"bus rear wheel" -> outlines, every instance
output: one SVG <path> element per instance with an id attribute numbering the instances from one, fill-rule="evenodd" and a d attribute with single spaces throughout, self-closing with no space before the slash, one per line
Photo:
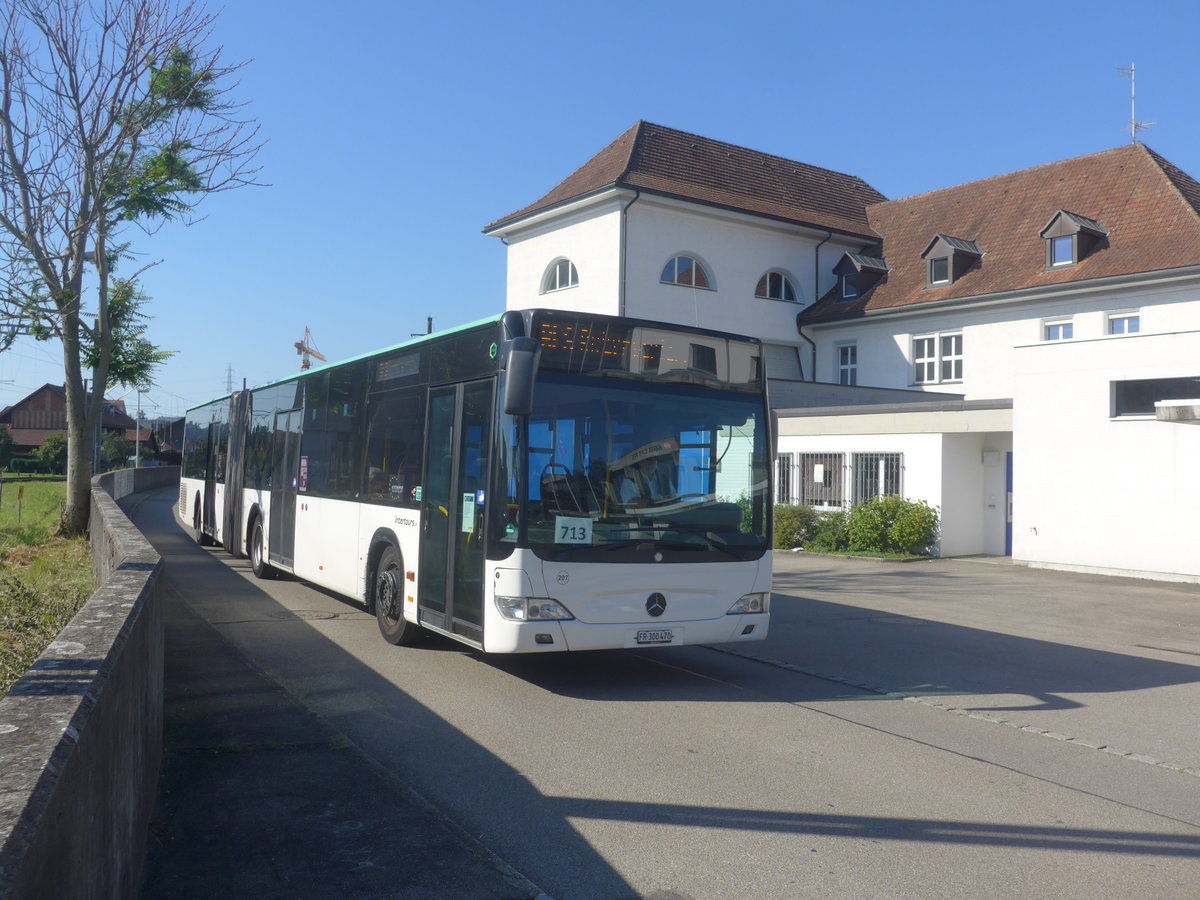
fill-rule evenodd
<path id="1" fill-rule="evenodd" d="M 387 642 L 393 645 L 410 645 L 416 642 L 419 636 L 419 626 L 407 621 L 403 612 L 404 594 L 403 573 L 398 552 L 395 547 L 389 545 L 382 552 L 376 568 L 373 592 L 373 605 L 380 633 Z"/>
<path id="2" fill-rule="evenodd" d="M 253 574 L 260 579 L 273 578 L 277 571 L 265 561 L 265 536 L 261 517 L 255 516 L 248 548 Z"/>

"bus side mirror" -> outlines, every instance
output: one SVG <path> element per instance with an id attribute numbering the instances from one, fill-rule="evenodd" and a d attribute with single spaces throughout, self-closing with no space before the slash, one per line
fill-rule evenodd
<path id="1" fill-rule="evenodd" d="M 506 376 L 504 388 L 504 413 L 511 415 L 528 415 L 532 413 L 534 385 L 536 378 L 541 347 L 537 340 L 527 337 L 515 337 L 508 344 L 506 363 Z"/>

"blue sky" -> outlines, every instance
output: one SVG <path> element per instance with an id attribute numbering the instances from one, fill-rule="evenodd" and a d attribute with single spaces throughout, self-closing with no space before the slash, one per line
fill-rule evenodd
<path id="1" fill-rule="evenodd" d="M 186 228 L 171 223 L 152 236 L 130 233 L 142 264 L 162 260 L 142 277 L 153 319 L 148 336 L 161 347 L 178 351 L 141 402 L 150 415 L 174 415 L 225 392 L 227 379 L 256 385 L 299 369 L 293 344 L 310 327 L 316 347 L 333 361 L 392 344 L 424 330 L 427 315 L 442 329 L 486 316 L 504 308 L 504 245 L 481 234 L 482 226 L 538 198 L 639 118 L 861 177 L 889 197 L 905 196 L 1117 146 L 1129 142 L 1130 82 L 1118 69 L 1137 63 L 1138 119 L 1156 123 L 1140 139 L 1180 167 L 1200 178 L 1200 51 L 1200 4 L 1193 2 L 996 3 L 859 2 L 852 5 L 774 2 L 432 3 L 239 0 L 220 11 L 214 36 L 228 61 L 245 61 L 235 93 L 262 127 L 261 186 L 210 197 L 199 208 L 204 220 Z M 62 383 L 61 347 L 24 339 L 0 356 L 0 407 L 48 381 Z"/>

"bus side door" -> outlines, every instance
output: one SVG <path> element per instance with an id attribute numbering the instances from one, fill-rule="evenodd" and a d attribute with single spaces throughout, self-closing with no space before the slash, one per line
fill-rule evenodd
<path id="1" fill-rule="evenodd" d="M 422 540 L 420 577 L 420 614 L 422 621 L 477 641 L 482 641 L 485 545 L 484 530 L 494 399 L 493 379 L 431 389 L 426 437 L 426 466 L 422 500 L 424 531 Z"/>
<path id="2" fill-rule="evenodd" d="M 300 409 L 276 412 L 274 426 L 273 455 L 268 553 L 269 562 L 294 567 L 295 525 L 295 515 L 299 473 L 300 429 L 303 413 Z"/>

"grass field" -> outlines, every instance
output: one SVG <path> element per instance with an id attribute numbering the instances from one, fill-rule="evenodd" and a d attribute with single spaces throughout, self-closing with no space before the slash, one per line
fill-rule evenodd
<path id="1" fill-rule="evenodd" d="M 96 589 L 89 547 L 85 538 L 67 539 L 56 536 L 65 489 L 65 482 L 20 481 L 4 483 L 0 493 L 0 695 L 4 694 L 55 637 Z"/>

